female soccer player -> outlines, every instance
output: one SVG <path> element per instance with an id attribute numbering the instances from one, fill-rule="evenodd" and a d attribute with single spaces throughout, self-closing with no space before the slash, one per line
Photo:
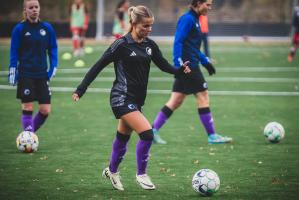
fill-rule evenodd
<path id="1" fill-rule="evenodd" d="M 288 61 L 291 62 L 294 60 L 296 52 L 298 48 L 299 38 L 299 6 L 296 6 L 294 9 L 293 20 L 292 25 L 294 28 L 294 33 L 292 39 L 292 46 L 288 55 Z"/>
<path id="2" fill-rule="evenodd" d="M 113 84 L 110 96 L 110 104 L 115 117 L 119 120 L 116 137 L 113 143 L 110 165 L 103 172 L 103 176 L 110 179 L 113 187 L 118 190 L 124 190 L 118 171 L 118 167 L 126 153 L 128 141 L 133 130 L 139 135 L 140 139 L 137 144 L 136 148 L 137 170 L 136 179 L 142 188 L 148 190 L 155 189 L 155 185 L 151 181 L 146 172 L 150 149 L 153 138 L 153 133 L 151 125 L 141 112 L 146 96 L 151 60 L 163 71 L 179 76 L 190 71 L 189 67 L 187 66 L 188 62 L 182 63 L 181 67 L 177 69 L 170 65 L 163 56 L 156 43 L 147 37 L 151 31 L 154 20 L 152 12 L 145 6 L 129 7 L 129 16 L 131 28 L 129 29 L 129 33 L 117 40 L 107 49 L 99 60 L 88 72 L 81 83 L 73 94 L 73 100 L 78 101 L 85 92 L 90 84 L 105 66 L 112 62 L 114 63 L 116 78 Z"/>
<path id="3" fill-rule="evenodd" d="M 40 5 L 38 0 L 24 0 L 24 20 L 15 26 L 12 33 L 10 55 L 10 62 L 8 79 L 10 84 L 15 86 L 17 82 L 17 98 L 21 100 L 22 106 L 22 120 L 23 129 L 27 131 L 36 132 L 46 120 L 51 110 L 51 92 L 48 83 L 55 74 L 57 65 L 57 44 L 54 30 L 49 23 L 40 21 L 39 17 L 40 13 Z M 32 118 L 33 110 L 33 102 L 38 100 L 39 106 L 39 112 Z M 49 56 L 50 66 L 48 70 L 47 55 Z"/>
<path id="4" fill-rule="evenodd" d="M 158 131 L 166 122 L 175 110 L 180 107 L 187 95 L 192 94 L 196 97 L 199 117 L 205 128 L 208 135 L 208 142 L 214 144 L 231 142 L 232 138 L 222 136 L 216 133 L 212 116 L 209 105 L 208 86 L 199 67 L 199 61 L 208 71 L 209 75 L 214 75 L 216 71 L 212 64 L 204 54 L 199 51 L 202 39 L 201 36 L 201 28 L 198 22 L 199 15 L 206 15 L 211 8 L 212 4 L 212 0 L 192 0 L 190 7 L 190 10 L 180 17 L 178 22 L 174 40 L 173 55 L 174 63 L 178 68 L 185 60 L 190 60 L 191 78 L 188 78 L 184 76 L 176 77 L 173 86 L 171 97 L 166 104 L 157 115 L 153 124 L 154 138 L 154 142 L 161 144 L 165 144 L 167 142 L 161 138 Z"/>
<path id="5" fill-rule="evenodd" d="M 84 55 L 85 35 L 86 32 L 88 27 L 89 19 L 87 6 L 84 4 L 83 0 L 76 0 L 71 4 L 70 11 L 70 27 L 73 37 L 72 35 L 73 47 L 73 55 L 76 57 L 80 55 Z"/>
<path id="6" fill-rule="evenodd" d="M 116 9 L 114 18 L 112 34 L 114 35 L 115 39 L 119 39 L 121 37 L 126 33 L 127 33 L 129 24 L 128 9 L 130 4 L 128 0 L 121 0 L 118 4 Z"/>

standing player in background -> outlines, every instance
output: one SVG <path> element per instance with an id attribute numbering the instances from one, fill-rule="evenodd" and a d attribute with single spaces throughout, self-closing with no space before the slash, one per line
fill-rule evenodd
<path id="1" fill-rule="evenodd" d="M 16 25 L 13 30 L 11 40 L 9 74 L 8 76 L 10 85 L 17 85 L 17 98 L 21 100 L 22 108 L 22 120 L 23 129 L 26 131 L 36 132 L 46 120 L 51 110 L 51 92 L 48 83 L 55 74 L 57 65 L 57 44 L 54 30 L 49 23 L 40 21 L 39 17 L 40 13 L 40 5 L 38 0 L 24 0 L 24 20 Z M 33 118 L 33 102 L 38 100 L 39 106 L 39 111 Z M 48 53 L 50 63 L 50 67 L 48 69 L 47 57 Z"/>
<path id="2" fill-rule="evenodd" d="M 82 56 L 84 55 L 85 37 L 86 32 L 88 27 L 89 20 L 88 9 L 86 5 L 83 1 L 84 0 L 74 0 L 70 7 L 70 27 L 72 34 L 73 51 L 73 55 L 76 57 L 80 55 Z"/>
<path id="3" fill-rule="evenodd" d="M 183 77 L 176 77 L 173 86 L 171 97 L 166 104 L 157 115 L 153 124 L 154 138 L 154 142 L 161 144 L 167 143 L 160 136 L 158 131 L 166 122 L 175 110 L 181 106 L 187 95 L 192 94 L 196 97 L 199 118 L 201 121 L 208 135 L 208 142 L 212 144 L 225 143 L 231 142 L 233 138 L 222 136 L 215 131 L 213 118 L 210 109 L 209 101 L 208 86 L 199 67 L 199 61 L 207 70 L 210 76 L 216 73 L 216 71 L 212 64 L 204 54 L 200 52 L 200 47 L 202 40 L 201 28 L 198 20 L 200 15 L 206 15 L 211 8 L 212 4 L 212 0 L 192 0 L 190 7 L 190 10 L 180 17 L 176 29 L 173 51 L 173 57 L 175 66 L 178 67 L 184 62 L 188 60 L 190 61 L 191 74 L 191 78 L 182 76 Z"/>
<path id="4" fill-rule="evenodd" d="M 201 29 L 202 34 L 202 38 L 204 50 L 205 55 L 210 58 L 209 46 L 208 35 L 209 31 L 208 24 L 208 16 L 206 15 L 200 15 L 199 17 L 199 21 Z"/>
<path id="5" fill-rule="evenodd" d="M 133 131 L 137 133 L 140 139 L 137 144 L 136 149 L 137 170 L 136 179 L 137 183 L 144 189 L 149 190 L 155 189 L 155 185 L 151 181 L 146 172 L 150 149 L 152 144 L 153 136 L 152 127 L 141 111 L 143 105 L 146 97 L 151 60 L 163 71 L 178 76 L 191 72 L 186 62 L 181 64 L 180 68 L 175 68 L 166 61 L 156 43 L 147 37 L 151 32 L 154 19 L 152 12 L 146 6 L 138 6 L 129 8 L 129 15 L 131 27 L 126 35 L 117 40 L 107 49 L 99 60 L 88 72 L 79 86 L 72 96 L 73 100 L 78 101 L 83 95 L 91 83 L 106 65 L 114 61 L 114 66 L 116 77 L 111 90 L 110 99 L 110 105 L 115 116 L 119 121 L 115 139 L 113 143 L 110 163 L 109 167 L 105 168 L 103 172 L 103 177 L 109 178 L 114 188 L 118 190 L 125 190 L 120 180 L 118 169 L 119 165 L 123 159 L 126 152 L 128 142 Z"/>
<path id="6" fill-rule="evenodd" d="M 128 0 L 121 0 L 118 4 L 116 8 L 114 19 L 113 26 L 112 34 L 114 35 L 115 39 L 118 39 L 124 35 L 128 32 L 129 23 L 128 10 L 130 3 Z"/>
<path id="7" fill-rule="evenodd" d="M 299 6 L 296 6 L 294 9 L 293 19 L 293 23 L 292 24 L 294 28 L 294 33 L 292 41 L 292 46 L 290 50 L 290 52 L 288 56 L 288 61 L 291 62 L 293 61 L 298 47 L 299 39 Z"/>

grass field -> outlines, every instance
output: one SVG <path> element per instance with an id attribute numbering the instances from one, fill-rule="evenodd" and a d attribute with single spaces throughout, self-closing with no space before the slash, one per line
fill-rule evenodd
<path id="1" fill-rule="evenodd" d="M 143 191 L 135 182 L 136 165 L 135 156 L 135 146 L 138 138 L 135 133 L 130 142 L 128 151 L 120 169 L 125 192 L 113 191 L 111 184 L 100 177 L 102 169 L 108 165 L 112 142 L 115 136 L 117 122 L 114 118 L 109 105 L 109 93 L 114 75 L 111 67 L 107 67 L 89 88 L 93 88 L 77 103 L 71 102 L 71 92 L 78 84 L 87 70 L 99 57 L 107 45 L 94 45 L 95 52 L 84 57 L 87 66 L 82 68 L 73 67 L 74 59 L 67 61 L 60 60 L 59 70 L 51 85 L 53 89 L 52 113 L 47 122 L 38 132 L 40 143 L 38 152 L 31 154 L 18 153 L 15 144 L 15 138 L 21 130 L 20 118 L 21 114 L 20 103 L 15 98 L 15 88 L 7 87 L 6 74 L 9 58 L 9 46 L 5 45 L 0 46 L 0 105 L 1 109 L 0 116 L 0 199 L 127 199 L 131 200 L 138 199 L 203 199 L 191 188 L 191 180 L 194 173 L 201 168 L 210 168 L 217 172 L 221 181 L 220 190 L 213 197 L 204 199 L 239 200 L 266 199 L 299 199 L 299 122 L 299 58 L 292 63 L 287 63 L 288 44 L 280 43 L 212 43 L 211 52 L 216 61 L 217 75 L 209 78 L 203 68 L 208 81 L 211 98 L 211 107 L 218 132 L 234 137 L 234 143 L 223 145 L 208 145 L 206 136 L 197 116 L 197 111 L 194 98 L 190 96 L 161 130 L 162 137 L 168 141 L 168 145 L 153 145 L 149 165 L 148 172 L 157 187 L 156 191 Z M 172 81 L 172 76 L 161 72 L 154 66 L 151 71 L 151 80 L 149 84 L 149 92 L 144 109 L 144 113 L 151 122 L 169 97 Z M 262 134 L 264 126 L 271 121 L 278 121 L 285 127 L 286 137 L 281 143 L 273 144 L 266 142 Z M 160 49 L 171 62 L 171 45 L 163 44 Z M 72 48 L 66 44 L 60 44 L 60 55 Z"/>

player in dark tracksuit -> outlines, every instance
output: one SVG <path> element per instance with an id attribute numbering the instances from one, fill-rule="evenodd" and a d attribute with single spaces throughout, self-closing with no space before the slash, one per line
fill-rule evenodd
<path id="1" fill-rule="evenodd" d="M 19 23 L 14 27 L 11 38 L 10 61 L 8 80 L 11 85 L 17 85 L 17 98 L 21 100 L 22 106 L 22 121 L 23 129 L 27 131 L 36 132 L 46 120 L 51 109 L 51 92 L 48 85 L 48 81 L 54 76 L 57 65 L 57 46 L 56 37 L 52 26 L 48 23 L 39 21 L 40 6 L 38 0 L 24 0 L 24 8 L 25 20 Z M 33 110 L 33 102 L 38 100 L 39 106 L 39 112 L 32 118 Z M 49 56 L 50 66 L 48 66 L 47 59 L 47 55 Z"/>
<path id="2" fill-rule="evenodd" d="M 292 24 L 294 28 L 294 34 L 292 40 L 292 46 L 289 53 L 288 57 L 288 61 L 291 62 L 294 60 L 295 55 L 298 48 L 299 38 L 299 6 L 296 6 L 294 9 L 293 20 Z"/>
<path id="3" fill-rule="evenodd" d="M 143 189 L 155 189 L 155 185 L 151 181 L 146 171 L 149 153 L 153 138 L 153 134 L 151 125 L 141 112 L 141 108 L 144 104 L 146 96 L 151 61 L 153 61 L 162 71 L 180 76 L 182 74 L 191 72 L 187 66 L 187 62 L 183 63 L 180 68 L 175 68 L 164 59 L 160 50 L 156 43 L 147 37 L 151 30 L 154 18 L 150 10 L 143 6 L 138 6 L 129 8 L 129 16 L 131 24 L 131 28 L 128 34 L 115 41 L 104 53 L 100 59 L 88 72 L 81 83 L 73 94 L 73 98 L 76 102 L 84 94 L 90 84 L 96 77 L 104 67 L 113 61 L 116 78 L 111 89 L 110 102 L 115 118 L 120 119 L 117 131 L 116 138 L 114 142 L 109 166 L 103 172 L 103 176 L 110 179 L 114 188 L 120 190 L 124 190 L 123 186 L 120 181 L 117 169 L 126 152 L 128 141 L 133 130 L 138 134 L 140 138 L 136 148 L 137 169 L 136 180 Z"/>
<path id="4" fill-rule="evenodd" d="M 173 51 L 173 57 L 175 66 L 180 66 L 184 61 L 189 60 L 192 71 L 189 77 L 180 76 L 175 79 L 171 96 L 169 100 L 157 115 L 153 123 L 154 137 L 154 142 L 161 144 L 167 143 L 160 136 L 158 131 L 166 122 L 175 110 L 180 107 L 187 95 L 192 94 L 196 97 L 198 109 L 198 114 L 201 121 L 205 128 L 208 135 L 208 142 L 212 144 L 227 143 L 232 141 L 232 138 L 222 136 L 216 133 L 212 116 L 209 106 L 208 86 L 199 67 L 200 62 L 208 71 L 209 75 L 213 75 L 217 72 L 209 60 L 200 50 L 202 35 L 200 24 L 198 22 L 199 15 L 206 15 L 212 4 L 212 0 L 193 0 L 190 7 L 190 10 L 180 17 L 176 29 Z"/>

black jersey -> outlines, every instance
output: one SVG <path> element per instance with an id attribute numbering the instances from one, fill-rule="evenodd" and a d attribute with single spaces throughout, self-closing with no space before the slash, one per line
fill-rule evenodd
<path id="1" fill-rule="evenodd" d="M 131 34 L 129 32 L 128 34 L 115 41 L 104 53 L 94 66 L 88 71 L 80 85 L 77 88 L 76 93 L 81 97 L 85 92 L 87 88 L 96 77 L 102 69 L 110 63 L 114 61 L 115 79 L 111 92 L 110 101 L 112 107 L 116 107 L 121 106 L 128 102 L 135 103 L 142 106 L 146 97 L 147 87 L 151 61 L 153 61 L 162 71 L 174 74 L 184 73 L 183 72 L 182 68 L 178 69 L 174 68 L 163 56 L 158 46 L 153 40 L 146 38 L 140 44 L 134 41 Z"/>

